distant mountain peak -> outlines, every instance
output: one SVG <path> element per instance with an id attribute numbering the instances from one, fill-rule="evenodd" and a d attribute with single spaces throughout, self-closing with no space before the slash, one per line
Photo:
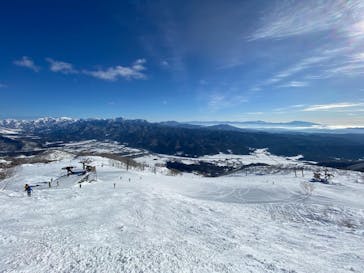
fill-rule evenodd
<path id="1" fill-rule="evenodd" d="M 321 124 L 311 122 L 303 121 L 278 122 L 268 122 L 260 120 L 255 120 L 257 121 L 197 121 L 187 122 L 187 123 L 196 125 L 207 126 L 213 126 L 220 125 L 222 124 L 240 128 L 248 128 L 246 129 L 253 128 L 288 128 L 286 129 L 293 128 L 305 128 L 310 127 L 321 126 Z"/>

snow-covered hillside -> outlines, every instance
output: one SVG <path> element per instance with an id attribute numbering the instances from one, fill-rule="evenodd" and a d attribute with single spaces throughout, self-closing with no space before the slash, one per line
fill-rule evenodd
<path id="1" fill-rule="evenodd" d="M 0 272 L 210 272 L 364 272 L 364 182 L 361 173 L 346 171 L 336 171 L 331 185 L 307 184 L 312 172 L 306 170 L 303 177 L 288 173 L 257 175 L 253 173 L 244 173 L 214 178 L 206 178 L 190 174 L 169 176 L 163 167 L 153 171 L 147 168 L 143 171 L 132 169 L 127 170 L 110 159 L 97 156 L 88 157 L 97 168 L 97 181 L 90 183 L 84 182 L 80 188 L 78 182 L 81 177 L 75 175 L 65 176 L 64 166 L 80 166 L 80 158 L 73 158 L 69 153 L 56 152 L 48 157 L 56 161 L 46 164 L 27 164 L 18 166 L 14 175 L 0 182 Z M 250 161 L 260 157 L 266 161 L 274 159 L 280 164 L 295 162 L 293 158 L 278 158 L 261 151 L 251 155 Z M 165 161 L 162 156 L 146 156 L 136 159 L 147 164 Z M 29 197 L 22 191 L 25 183 L 34 185 L 33 195 Z M 221 160 L 224 155 L 218 155 L 205 160 Z M 52 180 L 51 189 L 47 184 Z M 232 154 L 229 160 L 235 160 Z"/>

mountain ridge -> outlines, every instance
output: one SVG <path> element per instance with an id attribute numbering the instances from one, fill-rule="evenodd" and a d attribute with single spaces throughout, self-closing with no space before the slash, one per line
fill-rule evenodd
<path id="1" fill-rule="evenodd" d="M 12 129 L 19 129 L 30 126 L 37 127 L 48 126 L 58 124 L 63 124 L 72 123 L 80 121 L 92 121 L 97 120 L 123 122 L 121 121 L 137 122 L 141 121 L 146 122 L 160 124 L 170 126 L 189 126 L 187 125 L 202 126 L 229 125 L 236 127 L 232 124 L 241 125 L 248 125 L 263 126 L 269 128 L 269 126 L 276 127 L 282 126 L 295 127 L 304 127 L 321 126 L 321 124 L 311 122 L 303 121 L 277 122 L 269 122 L 260 120 L 254 121 L 195 121 L 181 122 L 172 120 L 170 121 L 152 122 L 142 119 L 126 119 L 121 117 L 111 118 L 81 118 L 59 117 L 56 118 L 52 117 L 42 117 L 44 118 L 32 119 L 28 120 L 22 119 L 4 119 L 0 120 L 0 127 Z"/>

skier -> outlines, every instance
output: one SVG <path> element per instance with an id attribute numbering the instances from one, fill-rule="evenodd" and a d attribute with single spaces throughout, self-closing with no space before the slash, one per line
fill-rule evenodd
<path id="1" fill-rule="evenodd" d="M 30 197 L 32 192 L 32 190 L 31 186 L 30 186 L 27 184 L 25 184 L 24 188 L 25 190 L 23 191 L 26 191 L 28 196 Z"/>

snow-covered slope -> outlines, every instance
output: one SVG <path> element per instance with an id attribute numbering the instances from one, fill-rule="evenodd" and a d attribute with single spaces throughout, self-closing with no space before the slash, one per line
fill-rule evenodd
<path id="1" fill-rule="evenodd" d="M 223 166 L 228 165 L 240 166 L 241 165 L 257 164 L 258 163 L 279 166 L 286 166 L 290 165 L 295 166 L 304 166 L 305 162 L 299 160 L 304 158 L 300 155 L 292 157 L 284 157 L 278 156 L 271 154 L 265 149 L 257 149 L 252 151 L 249 155 L 245 155 L 225 154 L 222 153 L 214 155 L 208 155 L 200 157 L 192 158 L 186 157 L 172 156 L 160 154 L 150 154 L 142 155 L 134 159 L 138 162 L 143 163 L 148 165 L 152 165 L 158 163 L 165 163 L 171 160 L 175 161 L 179 161 L 185 164 L 192 164 L 200 162 L 205 162 L 212 163 Z"/>
<path id="2" fill-rule="evenodd" d="M 57 185 L 54 179 L 64 174 L 61 168 L 68 165 L 80 166 L 80 158 L 73 158 L 68 154 L 65 159 L 46 164 L 30 164 L 19 166 L 14 176 L 0 182 L 0 272 L 210 272 L 364 272 L 364 212 L 363 208 L 364 182 L 360 173 L 337 171 L 331 185 L 315 184 L 313 191 L 307 187 L 307 180 L 312 173 L 306 171 L 303 177 L 296 177 L 292 174 L 238 175 L 215 178 L 205 178 L 189 174 L 169 176 L 156 172 L 129 170 L 113 167 L 113 161 L 102 157 L 89 157 L 97 167 L 98 178 L 97 182 L 77 184 L 78 176 L 64 177 Z M 27 197 L 23 191 L 24 183 L 35 185 L 32 197 Z M 46 183 L 53 178 L 52 188 Z"/>

